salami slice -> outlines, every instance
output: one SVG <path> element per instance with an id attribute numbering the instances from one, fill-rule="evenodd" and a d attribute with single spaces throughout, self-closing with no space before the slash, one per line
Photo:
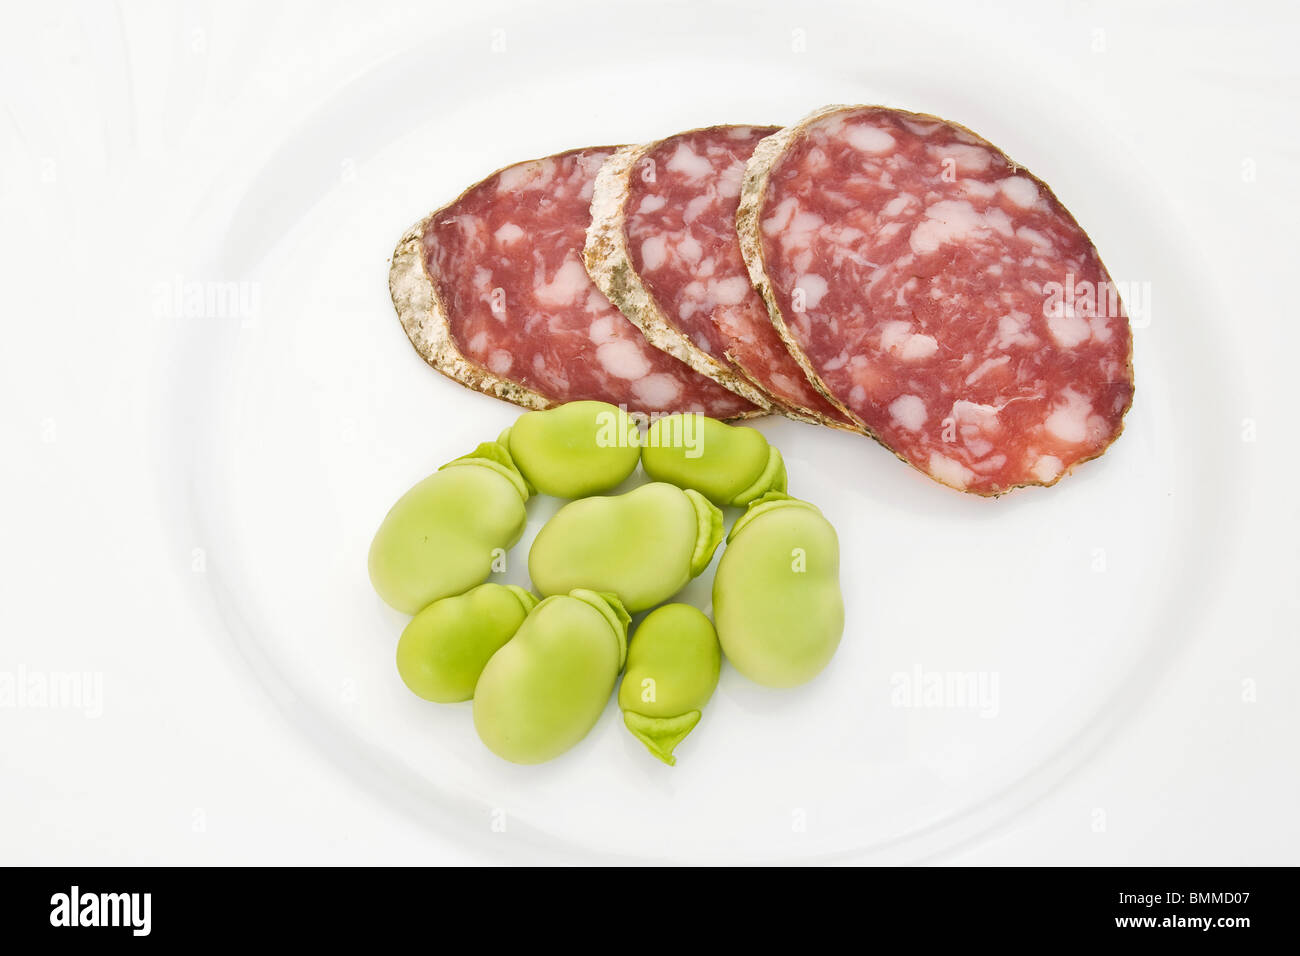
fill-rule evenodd
<path id="1" fill-rule="evenodd" d="M 530 409 L 580 399 L 598 399 L 646 414 L 691 410 L 722 419 L 750 416 L 761 409 L 648 344 L 644 337 L 590 281 L 583 266 L 582 253 L 595 174 L 615 148 L 603 147 L 576 150 L 507 167 L 482 181 L 408 231 L 395 250 L 389 286 L 397 312 L 415 348 L 433 367 L 463 384 Z"/>
<path id="2" fill-rule="evenodd" d="M 827 395 L 897 456 L 939 482 L 976 494 L 997 495 L 1019 486 L 1053 484 L 1077 464 L 1100 455 L 1119 434 L 1132 398 L 1131 330 L 1117 292 L 1088 237 L 1047 187 L 983 139 L 935 117 L 879 107 L 829 107 L 761 142 L 748 163 L 737 222 L 744 258 L 780 334 Z"/>
<path id="3" fill-rule="evenodd" d="M 597 177 L 585 253 L 588 272 L 602 290 L 644 334 L 651 343 L 755 403 L 772 403 L 791 417 L 849 428 L 853 424 L 813 387 L 772 326 L 763 302 L 750 284 L 735 232 L 735 215 L 746 161 L 758 141 L 776 131 L 773 127 L 719 126 L 682 133 L 644 146 L 623 147 L 606 162 Z"/>

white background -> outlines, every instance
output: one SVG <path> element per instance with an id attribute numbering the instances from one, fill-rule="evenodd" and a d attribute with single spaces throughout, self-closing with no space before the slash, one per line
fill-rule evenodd
<path id="1" fill-rule="evenodd" d="M 266 148 L 369 73 L 407 51 L 492 41 L 491 29 L 510 31 L 520 12 L 492 4 L 172 4 L 164 3 L 9 5 L 0 44 L 0 259 L 5 279 L 0 378 L 0 562 L 0 672 L 92 672 L 103 676 L 103 715 L 93 719 L 74 709 L 0 708 L 0 863 L 491 862 L 548 858 L 506 833 L 487 841 L 427 824 L 417 811 L 379 799 L 284 718 L 203 599 L 204 584 L 164 502 L 175 499 L 176 328 L 155 306 L 156 289 L 182 270 L 215 186 L 261 166 Z M 862 37 L 864 70 L 882 45 L 927 59 L 925 21 L 998 51 L 1022 49 L 1075 95 L 1162 194 L 1189 251 L 1186 268 L 1218 297 L 1208 345 L 1231 372 L 1220 415 L 1206 422 L 1205 447 L 1235 462 L 1231 530 L 1217 527 L 1214 513 L 1182 515 L 1191 540 L 1182 567 L 1215 566 L 1214 585 L 1185 595 L 1197 611 L 1168 664 L 1118 731 L 1042 798 L 937 860 L 960 863 L 1296 863 L 1300 850 L 1298 587 L 1294 370 L 1300 346 L 1288 290 L 1300 247 L 1292 220 L 1300 202 L 1300 138 L 1293 121 L 1300 83 L 1291 45 L 1300 21 L 1290 3 L 1025 3 L 1022 13 L 985 11 L 980 4 L 870 4 L 880 29 Z M 738 23 L 756 17 L 783 34 L 804 29 L 812 58 L 820 36 L 847 29 L 835 4 L 801 5 L 794 14 L 734 4 Z M 982 81 L 1021 82 L 1025 72 L 991 54 Z M 697 3 L 625 15 L 691 23 Z M 455 87 L 411 90 L 434 104 L 457 98 Z M 932 76 L 934 84 L 962 84 L 963 76 Z"/>

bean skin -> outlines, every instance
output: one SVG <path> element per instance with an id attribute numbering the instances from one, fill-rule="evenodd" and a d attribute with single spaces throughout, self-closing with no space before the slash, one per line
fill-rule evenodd
<path id="1" fill-rule="evenodd" d="M 537 764 L 556 758 L 580 742 L 597 722 L 608 701 L 626 658 L 629 616 L 615 597 L 577 588 L 569 594 L 544 598 L 529 614 L 512 639 L 492 656 L 478 681 L 473 704 L 474 725 L 483 743 L 502 759 L 521 764 Z"/>
<path id="2" fill-rule="evenodd" d="M 615 593 L 631 614 L 646 610 L 670 598 L 708 566 L 722 533 L 722 513 L 696 492 L 664 483 L 649 483 L 623 495 L 587 498 L 564 505 L 540 530 L 529 552 L 529 573 L 535 588 L 543 595 L 562 594 L 579 587 Z"/>
<path id="3" fill-rule="evenodd" d="M 835 531 L 815 505 L 775 492 L 756 500 L 733 526 L 713 584 L 713 612 L 722 649 L 733 666 L 751 680 L 770 687 L 790 687 L 805 683 L 821 672 L 837 649 L 844 628 L 844 608 L 839 582 L 839 546 Z"/>
<path id="4" fill-rule="evenodd" d="M 462 593 L 486 580 L 494 566 L 521 537 L 526 523 L 525 503 L 532 493 L 504 447 L 493 441 L 479 446 L 473 453 L 450 462 L 406 492 L 386 515 L 372 542 L 367 563 L 372 585 L 381 598 L 395 609 L 413 615 L 437 599 Z"/>
<path id="5" fill-rule="evenodd" d="M 627 667 L 619 692 L 619 702 L 627 729 L 641 741 L 652 755 L 671 766 L 677 762 L 673 750 L 699 722 L 702 709 L 711 697 L 719 679 L 721 652 L 715 629 L 707 616 L 693 606 L 685 604 L 668 604 L 655 609 L 641 623 L 630 642 Z"/>
<path id="6" fill-rule="evenodd" d="M 636 424 L 627 413 L 610 404 L 596 401 L 576 401 L 545 410 L 525 413 L 498 440 L 508 447 L 516 465 L 527 480 L 541 493 L 569 499 L 585 497 L 614 488 L 631 475 L 640 461 L 640 443 Z"/>
<path id="7" fill-rule="evenodd" d="M 443 598 L 425 608 L 410 621 L 399 639 L 396 656 L 400 676 L 412 692 L 427 700 L 446 703 L 470 700 L 478 679 L 491 656 L 513 636 L 538 600 L 533 594 L 517 586 L 486 583 L 460 595 Z"/>
<path id="8" fill-rule="evenodd" d="M 785 491 L 787 486 L 786 468 L 779 450 L 769 444 L 761 432 L 747 427 L 730 425 L 702 415 L 677 413 L 658 419 L 649 427 L 642 451 L 642 464 L 650 478 L 698 491 L 719 507 L 744 506 L 769 491 Z"/>

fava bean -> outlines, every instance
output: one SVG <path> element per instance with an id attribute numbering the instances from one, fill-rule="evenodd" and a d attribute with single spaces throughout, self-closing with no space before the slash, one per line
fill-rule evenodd
<path id="1" fill-rule="evenodd" d="M 405 493 L 384 518 L 371 544 L 368 562 L 371 583 L 381 598 L 397 610 L 413 614 L 440 598 L 462 593 L 485 580 L 495 565 L 520 538 L 526 523 L 525 503 L 532 491 L 514 465 L 506 448 L 496 442 L 481 444 L 474 452 L 448 463 Z"/>
<path id="2" fill-rule="evenodd" d="M 722 536 L 722 513 L 697 492 L 656 481 L 619 496 L 585 498 L 565 505 L 544 525 L 531 546 L 528 569 L 534 586 L 544 595 L 564 594 L 577 587 L 614 593 L 632 614 L 650 608 L 672 596 L 707 567 Z"/>
<path id="3" fill-rule="evenodd" d="M 426 700 L 445 703 L 469 700 L 482 671 L 493 654 L 513 636 L 538 600 L 533 594 L 518 586 L 487 583 L 474 588 L 464 594 L 435 601 L 421 611 L 410 621 L 399 639 L 396 656 L 399 674 L 409 689 Z"/>
<path id="4" fill-rule="evenodd" d="M 627 652 L 626 632 L 630 617 L 615 597 L 579 588 L 566 595 L 545 598 L 531 611 L 512 639 L 492 656 L 479 679 L 473 702 L 474 724 L 484 744 L 497 755 L 516 764 L 536 764 L 555 758 L 581 741 L 593 727 L 606 706 Z"/>
<path id="5" fill-rule="evenodd" d="M 654 756 L 670 765 L 677 763 L 673 750 L 699 722 L 702 708 L 712 695 L 719 678 L 721 653 L 715 629 L 707 616 L 689 604 L 669 604 L 658 608 L 649 614 L 638 627 L 629 645 L 627 667 L 619 692 L 619 703 L 628 730 L 641 741 Z"/>
<path id="6" fill-rule="evenodd" d="M 525 413 L 498 440 L 508 448 L 520 472 L 540 492 L 562 498 L 581 498 L 615 487 L 633 473 L 640 459 L 639 436 L 636 424 L 625 412 L 615 406 L 600 401 L 575 401 L 546 410 Z"/>
<path id="7" fill-rule="evenodd" d="M 760 684 L 775 687 L 788 687 L 807 682 L 822 670 L 836 650 L 844 627 L 844 609 L 839 583 L 839 550 L 836 532 L 814 505 L 773 491 L 752 503 L 732 528 L 714 580 L 713 612 L 722 649 L 736 670 Z"/>
<path id="8" fill-rule="evenodd" d="M 787 485 L 786 469 L 780 451 L 769 444 L 762 433 L 750 427 L 733 426 L 699 414 L 676 413 L 657 420 L 649 427 L 641 454 L 643 467 L 651 478 L 698 491 L 717 506 L 743 506 L 769 491 L 785 492 Z"/>

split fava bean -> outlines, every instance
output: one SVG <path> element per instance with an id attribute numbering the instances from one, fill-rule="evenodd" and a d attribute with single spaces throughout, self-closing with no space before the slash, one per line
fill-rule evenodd
<path id="1" fill-rule="evenodd" d="M 722 649 L 734 667 L 751 680 L 770 687 L 789 687 L 804 683 L 818 674 L 833 656 L 844 630 L 844 609 L 839 583 L 839 547 L 835 530 L 814 505 L 774 491 L 755 501 L 733 526 L 713 584 L 713 612 Z"/>
<path id="2" fill-rule="evenodd" d="M 480 677 L 474 694 L 473 715 L 476 730 L 486 746 L 500 757 L 518 764 L 536 764 L 555 758 L 581 741 L 597 722 L 608 701 L 626 658 L 629 616 L 615 596 L 577 588 L 569 594 L 545 598 L 532 609 L 512 639 L 492 656 Z"/>
<path id="3" fill-rule="evenodd" d="M 498 440 L 508 448 L 519 471 L 540 492 L 562 498 L 576 499 L 609 490 L 624 481 L 636 469 L 640 456 L 638 426 L 627 413 L 610 404 L 596 401 L 576 401 L 547 410 L 524 413 Z"/>
<path id="4" fill-rule="evenodd" d="M 730 425 L 702 415 L 676 413 L 656 420 L 648 429 L 642 451 L 642 464 L 650 478 L 698 491 L 717 506 L 744 506 L 769 491 L 785 492 L 787 485 L 786 469 L 780 451 L 769 444 L 762 433 L 752 428 Z"/>
<path id="5" fill-rule="evenodd" d="M 410 621 L 399 639 L 396 656 L 399 674 L 409 689 L 426 700 L 445 703 L 469 700 L 487 662 L 516 632 L 538 600 L 533 594 L 518 586 L 489 583 L 476 587 L 461 595 L 442 598 L 423 609 Z"/>
<path id="6" fill-rule="evenodd" d="M 485 580 L 510 547 L 521 538 L 526 522 L 525 504 L 532 490 L 514 465 L 506 448 L 493 441 L 447 464 L 406 492 L 386 515 L 371 544 L 368 561 L 371 582 L 381 599 L 396 609 L 412 615 L 438 599 L 462 593 Z"/>
<path id="7" fill-rule="evenodd" d="M 649 614 L 638 627 L 629 645 L 627 668 L 619 692 L 619 702 L 627 729 L 641 741 L 654 756 L 670 765 L 677 763 L 673 750 L 694 729 L 701 717 L 701 710 L 713 693 L 719 679 L 721 652 L 714 626 L 707 616 L 690 604 L 669 604 L 658 608 Z"/>
<path id="8" fill-rule="evenodd" d="M 543 595 L 565 594 L 577 587 L 614 593 L 632 614 L 648 609 L 672 596 L 707 567 L 722 537 L 722 513 L 695 491 L 656 481 L 619 496 L 585 498 L 565 505 L 541 528 L 529 552 L 529 573 L 534 586 Z"/>

